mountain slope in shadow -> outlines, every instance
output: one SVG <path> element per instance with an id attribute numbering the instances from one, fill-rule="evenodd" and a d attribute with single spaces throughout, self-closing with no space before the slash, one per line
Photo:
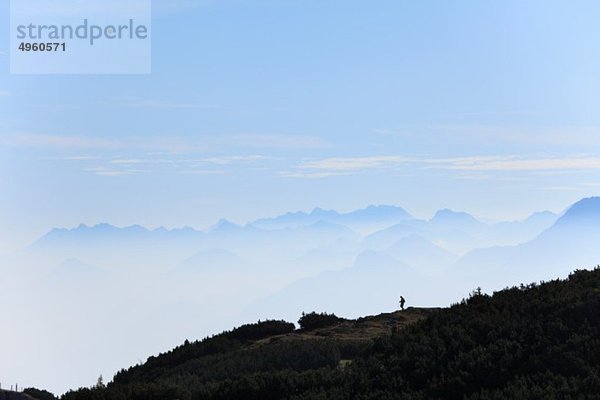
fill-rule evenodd
<path id="1" fill-rule="evenodd" d="M 347 319 L 324 313 L 302 314 L 299 330 L 289 322 L 272 320 L 249 324 L 200 341 L 186 342 L 173 350 L 148 359 L 145 363 L 120 371 L 107 387 L 77 390 L 63 395 L 62 400 L 179 399 L 187 400 L 290 399 L 300 400 L 317 399 L 462 399 L 473 400 L 519 398 L 572 399 L 595 398 L 600 389 L 600 316 L 597 311 L 600 306 L 600 268 L 592 271 L 576 271 L 566 280 L 557 280 L 538 285 L 532 284 L 503 290 L 491 296 L 476 292 L 451 308 L 437 309 L 415 308 L 356 319 Z"/>

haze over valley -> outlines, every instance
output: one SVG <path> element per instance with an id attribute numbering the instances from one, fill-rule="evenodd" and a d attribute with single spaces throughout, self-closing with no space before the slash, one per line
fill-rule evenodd
<path id="1" fill-rule="evenodd" d="M 600 237 L 600 198 L 586 198 L 558 213 L 540 211 L 521 221 L 486 223 L 467 213 L 441 209 L 429 219 L 417 219 L 399 206 L 373 206 L 347 213 L 318 209 L 259 219 L 240 226 L 223 219 L 206 231 L 190 228 L 149 230 L 141 226 L 117 227 L 107 224 L 53 229 L 32 243 L 25 251 L 2 259 L 6 281 L 12 283 L 0 293 L 4 318 L 17 331 L 26 332 L 1 346 L 3 353 L 22 360 L 36 358 L 36 363 L 13 364 L 4 374 L 23 378 L 59 393 L 69 388 L 88 385 L 99 373 L 110 377 L 119 367 L 140 363 L 150 355 L 172 347 L 187 339 L 200 338 L 246 322 L 269 319 L 295 320 L 303 311 L 325 311 L 349 318 L 395 310 L 401 293 L 411 305 L 422 307 L 444 306 L 459 301 L 477 286 L 488 292 L 525 282 L 564 277 L 575 268 L 593 267 L 600 259 L 600 249 L 595 245 Z M 63 369 L 49 368 L 60 355 Z"/>
<path id="2" fill-rule="evenodd" d="M 0 400 L 11 386 L 44 388 L 59 396 L 70 390 L 113 381 L 116 371 L 144 364 L 121 376 L 122 386 L 61 395 L 62 400 L 146 400 L 150 397 L 186 400 L 271 398 L 270 384 L 286 386 L 280 398 L 299 400 L 319 398 L 326 386 L 329 400 L 348 397 L 356 377 L 370 376 L 357 397 L 422 396 L 462 400 L 509 398 L 515 393 L 541 393 L 552 366 L 554 384 L 550 398 L 569 398 L 561 388 L 600 387 L 589 371 L 600 370 L 594 342 L 578 343 L 600 332 L 600 320 L 594 319 L 600 271 L 578 273 L 562 284 L 547 281 L 600 264 L 600 68 L 600 1 L 355 0 L 0 0 L 0 80 Z M 113 39 L 66 39 L 61 49 L 19 38 L 18 26 L 80 26 L 85 33 L 125 25 L 147 28 L 145 39 Z M 303 313 L 336 324 L 308 333 L 293 327 Z M 355 366 L 345 369 L 364 345 L 373 351 Z M 419 368 L 403 369 L 422 360 L 405 358 L 425 353 L 431 356 Z M 536 344 L 566 338 L 566 342 L 540 350 Z M 372 389 L 385 379 L 391 384 L 382 396 Z M 228 387 L 228 371 L 239 371 L 237 383 Z M 441 348 L 450 358 L 443 369 L 438 363 Z M 480 349 L 488 349 L 501 363 L 489 362 Z M 383 364 L 391 374 L 367 374 L 361 365 L 376 373 Z M 477 316 L 469 330 L 460 329 L 469 316 Z M 248 358 L 246 352 L 272 360 L 272 364 Z M 393 349 L 378 346 L 393 336 Z M 536 338 L 521 352 L 523 338 Z M 579 313 L 572 316 L 570 299 L 574 299 Z M 410 309 L 399 311 L 401 295 Z M 536 286 L 519 287 L 543 280 L 548 284 Z M 328 336 L 342 341 L 329 347 Z"/>

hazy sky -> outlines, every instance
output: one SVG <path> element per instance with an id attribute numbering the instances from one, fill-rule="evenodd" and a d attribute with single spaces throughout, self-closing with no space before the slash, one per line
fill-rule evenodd
<path id="1" fill-rule="evenodd" d="M 223 216 L 240 223 L 257 217 L 318 206 L 346 211 L 372 204 L 396 204 L 421 217 L 429 217 L 437 208 L 450 207 L 488 218 L 521 218 L 533 210 L 548 209 L 558 211 L 580 198 L 598 193 L 600 186 L 600 26 L 598 1 L 432 1 L 274 0 L 154 1 L 152 75 L 128 76 L 10 76 L 7 32 L 0 39 L 0 253 L 55 226 L 74 226 L 81 222 L 206 227 Z M 0 2 L 0 27 L 9 25 L 9 1 Z"/>

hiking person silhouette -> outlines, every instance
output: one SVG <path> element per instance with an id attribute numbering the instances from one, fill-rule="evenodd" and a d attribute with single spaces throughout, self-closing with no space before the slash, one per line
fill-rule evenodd
<path id="1" fill-rule="evenodd" d="M 404 310 L 405 300 L 403 296 L 400 296 L 400 302 L 399 300 L 401 310 Z"/>

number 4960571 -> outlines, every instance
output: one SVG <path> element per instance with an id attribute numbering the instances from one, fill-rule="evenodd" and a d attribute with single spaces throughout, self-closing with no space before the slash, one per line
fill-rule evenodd
<path id="1" fill-rule="evenodd" d="M 66 51 L 66 43 L 35 43 L 21 42 L 18 48 L 18 50 L 25 52 L 31 52 L 29 51 L 38 52 Z"/>

